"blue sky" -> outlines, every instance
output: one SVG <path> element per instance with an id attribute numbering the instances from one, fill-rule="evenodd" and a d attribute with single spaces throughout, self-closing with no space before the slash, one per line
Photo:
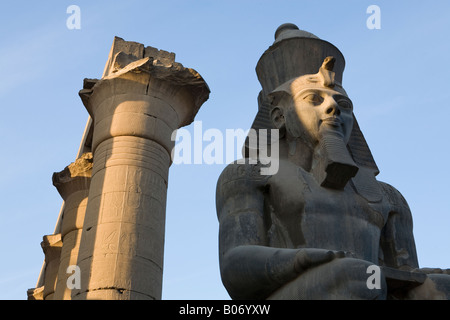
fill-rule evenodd
<path id="1" fill-rule="evenodd" d="M 120 37 L 176 53 L 176 61 L 195 69 L 204 77 L 211 89 L 210 99 L 202 106 L 195 120 L 202 121 L 203 129 L 248 129 L 252 124 L 257 108 L 256 98 L 260 88 L 255 71 L 257 60 L 272 43 L 275 30 L 282 23 L 291 22 L 338 47 L 347 59 L 343 84 L 354 104 L 356 116 L 381 172 L 378 178 L 398 188 L 409 203 L 414 218 L 414 231 L 420 266 L 450 268 L 450 200 L 449 139 L 450 99 L 448 54 L 450 50 L 450 4 L 447 0 L 424 1 L 287 1 L 262 0 L 220 1 L 207 0 L 161 1 L 18 1 L 3 3 L 0 15 L 0 63 L 3 77 L 0 88 L 0 143 L 2 147 L 0 190 L 2 205 L 0 212 L 0 269 L 1 299 L 26 299 L 26 290 L 35 286 L 44 256 L 40 247 L 42 236 L 53 232 L 62 201 L 51 181 L 52 174 L 74 161 L 88 115 L 78 96 L 84 78 L 100 78 L 114 37 Z M 230 299 L 221 283 L 218 268 L 217 238 L 218 228 L 215 207 L 215 185 L 225 164 L 205 165 L 172 165 L 170 170 L 167 209 L 163 299 Z M 381 30 L 371 30 L 366 27 L 367 6 L 377 4 L 381 10 Z M 81 30 L 68 30 L 66 8 L 73 3 L 81 8 Z"/>

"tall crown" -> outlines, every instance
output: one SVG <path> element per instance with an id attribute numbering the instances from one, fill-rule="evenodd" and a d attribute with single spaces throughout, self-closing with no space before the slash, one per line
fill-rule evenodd
<path id="1" fill-rule="evenodd" d="M 341 84 L 345 65 L 345 60 L 343 54 L 332 44 L 319 38 L 313 34 L 299 29 L 296 25 L 289 23 L 279 26 L 275 33 L 275 41 L 263 54 L 259 60 L 256 67 L 256 71 L 258 79 L 262 86 L 264 96 L 266 96 L 279 86 L 292 79 L 308 74 L 316 74 L 327 57 L 331 56 L 335 58 L 333 70 L 335 73 L 335 81 Z"/>

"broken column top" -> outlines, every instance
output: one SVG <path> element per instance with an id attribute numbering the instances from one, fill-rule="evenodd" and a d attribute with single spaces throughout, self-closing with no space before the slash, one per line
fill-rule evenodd
<path id="1" fill-rule="evenodd" d="M 109 55 L 109 57 L 104 69 L 103 77 L 109 76 L 111 74 L 124 67 L 127 63 L 124 66 L 124 55 L 128 55 L 129 61 L 140 59 L 147 57 L 152 58 L 155 64 L 159 65 L 172 66 L 175 62 L 175 53 L 162 50 L 149 46 L 145 47 L 143 44 L 131 41 L 126 41 L 122 38 L 115 36 Z M 121 61 L 117 61 L 116 54 L 122 53 Z"/>
<path id="2" fill-rule="evenodd" d="M 197 71 L 190 68 L 186 68 L 181 64 L 175 61 L 175 54 L 167 51 L 144 45 L 138 42 L 128 41 L 116 36 L 113 41 L 101 80 L 97 79 L 84 79 L 83 88 L 79 93 L 81 99 L 84 105 L 88 106 L 88 100 L 93 91 L 95 85 L 102 80 L 106 80 L 114 78 L 131 71 L 137 73 L 144 72 L 149 74 L 154 78 L 171 82 L 172 84 L 187 88 L 192 95 L 193 101 L 193 107 L 189 116 L 180 124 L 183 126 L 190 124 L 193 120 L 203 103 L 209 98 L 210 90 L 207 84 Z M 90 118 L 85 132 L 79 154 L 84 152 L 91 151 L 94 125 L 91 122 L 92 118 Z"/>
<path id="3" fill-rule="evenodd" d="M 193 69 L 184 67 L 181 63 L 175 62 L 175 55 L 174 53 L 158 49 L 150 46 L 144 47 L 144 45 L 133 41 L 128 41 L 116 36 L 114 40 L 110 51 L 108 60 L 105 66 L 102 79 L 108 79 L 113 78 L 130 71 L 145 72 L 149 73 L 152 77 L 169 81 L 176 85 L 182 86 L 188 88 L 191 92 L 194 99 L 194 108 L 191 119 L 188 122 L 192 121 L 201 106 L 209 97 L 210 90 L 207 84 L 197 71 Z M 85 98 L 99 80 L 95 79 L 84 79 L 83 90 L 80 91 L 80 96 L 85 104 Z"/>
<path id="4" fill-rule="evenodd" d="M 131 41 L 126 41 L 122 38 L 115 36 L 104 71 L 102 78 L 113 77 L 116 72 L 123 71 L 129 66 L 134 68 L 138 65 L 146 66 L 146 69 L 155 77 L 169 80 L 183 86 L 189 86 L 192 91 L 196 101 L 197 112 L 200 107 L 209 97 L 210 89 L 200 74 L 193 69 L 184 67 L 181 63 L 175 62 L 175 53 L 162 50 L 149 46 L 145 47 L 143 44 Z"/>
<path id="5" fill-rule="evenodd" d="M 93 165 L 93 157 L 92 153 L 88 152 L 81 155 L 76 161 L 65 167 L 62 171 L 53 173 L 52 178 L 53 185 L 55 186 L 62 197 L 65 200 L 72 194 L 77 191 L 89 188 L 90 179 Z"/>

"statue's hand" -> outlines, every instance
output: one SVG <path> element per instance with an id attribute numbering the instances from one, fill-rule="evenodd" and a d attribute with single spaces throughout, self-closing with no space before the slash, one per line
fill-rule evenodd
<path id="1" fill-rule="evenodd" d="M 296 271 L 300 273 L 311 267 L 312 267 L 329 262 L 334 259 L 338 258 L 351 257 L 352 255 L 351 253 L 342 251 L 338 251 L 323 249 L 318 249 L 307 248 L 303 249 L 300 249 L 296 256 L 295 267 Z"/>

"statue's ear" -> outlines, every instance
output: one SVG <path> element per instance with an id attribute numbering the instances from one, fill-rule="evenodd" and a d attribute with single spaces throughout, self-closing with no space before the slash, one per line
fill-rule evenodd
<path id="1" fill-rule="evenodd" d="M 273 124 L 276 129 L 279 129 L 280 134 L 280 138 L 283 137 L 286 129 L 286 125 L 284 112 L 282 108 L 276 106 L 271 109 L 270 114 L 271 119 Z"/>
<path id="2" fill-rule="evenodd" d="M 272 108 L 269 112 L 270 118 L 274 127 L 279 130 L 279 137 L 280 139 L 284 137 L 286 132 L 286 126 L 285 111 L 286 109 L 282 107 L 292 102 L 292 97 L 290 89 L 292 81 L 288 81 L 280 86 L 272 92 L 268 94 L 268 100 Z"/>

